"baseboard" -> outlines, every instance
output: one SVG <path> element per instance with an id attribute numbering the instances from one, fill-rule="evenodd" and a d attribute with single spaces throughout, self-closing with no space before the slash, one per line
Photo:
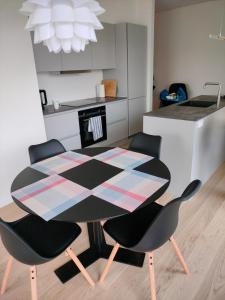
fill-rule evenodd
<path id="1" fill-rule="evenodd" d="M 12 199 L 8 200 L 4 200 L 6 201 L 2 200 L 0 202 L 0 208 L 2 208 L 12 203 L 13 203 Z"/>

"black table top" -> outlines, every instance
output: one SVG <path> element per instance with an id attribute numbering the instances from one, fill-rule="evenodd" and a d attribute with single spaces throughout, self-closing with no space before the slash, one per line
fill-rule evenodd
<path id="1" fill-rule="evenodd" d="M 112 218 L 130 213 L 129 211 L 105 201 L 95 196 L 89 196 L 89 197 L 55 217 L 53 220 L 73 222 L 93 222 Z M 92 189 L 107 180 L 123 171 L 124 170 L 118 168 L 93 159 L 77 167 L 60 174 L 62 176 L 89 189 Z M 157 200 L 165 192 L 169 185 L 170 181 L 170 173 L 166 165 L 158 159 L 153 159 L 143 164 L 134 169 L 135 170 L 166 179 L 169 181 L 150 197 L 140 206 L 137 208 L 139 209 Z M 13 192 L 28 185 L 36 182 L 49 176 L 29 167 L 28 167 L 19 173 L 13 182 L 11 188 L 11 192 Z M 102 147 L 100 148 L 87 148 L 73 151 L 93 157 L 110 149 L 109 147 Z M 13 197 L 14 202 L 22 209 L 32 214 L 35 214 L 19 201 Z"/>

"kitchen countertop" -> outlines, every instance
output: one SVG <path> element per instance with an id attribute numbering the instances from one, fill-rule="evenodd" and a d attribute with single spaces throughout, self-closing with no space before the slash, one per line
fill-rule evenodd
<path id="1" fill-rule="evenodd" d="M 217 108 L 216 104 L 217 100 L 217 96 L 202 95 L 188 100 L 213 101 L 215 101 L 215 105 L 211 106 L 207 108 L 201 107 L 195 107 L 179 106 L 178 104 L 174 104 L 166 107 L 161 108 L 155 111 L 154 111 L 144 114 L 144 116 L 156 117 L 161 118 L 167 118 L 181 120 L 193 121 L 197 121 L 204 118 L 213 113 L 225 107 L 225 100 L 221 98 L 220 108 Z"/>
<path id="2" fill-rule="evenodd" d="M 126 97 L 106 98 L 99 98 L 95 97 L 97 98 L 92 98 L 67 102 L 61 103 L 59 109 L 55 110 L 53 105 L 49 105 L 45 106 L 45 108 L 43 112 L 44 116 L 50 115 L 54 114 L 82 108 L 85 108 L 100 104 L 105 104 L 117 101 L 119 101 L 127 99 Z"/>

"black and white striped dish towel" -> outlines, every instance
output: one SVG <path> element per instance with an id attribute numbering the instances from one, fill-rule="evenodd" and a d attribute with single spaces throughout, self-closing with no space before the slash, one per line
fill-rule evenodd
<path id="1" fill-rule="evenodd" d="M 102 120 L 101 116 L 95 116 L 97 117 L 93 117 L 89 119 L 88 128 L 88 132 L 92 132 L 93 133 L 93 137 L 94 141 L 96 141 L 101 138 L 103 137 L 103 135 Z"/>

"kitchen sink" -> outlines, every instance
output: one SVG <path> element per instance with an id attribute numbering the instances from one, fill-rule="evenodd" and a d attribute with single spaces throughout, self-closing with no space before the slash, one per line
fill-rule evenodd
<path id="1" fill-rule="evenodd" d="M 207 108 L 216 104 L 216 102 L 208 101 L 201 101 L 195 100 L 192 100 L 179 104 L 179 106 L 196 107 L 200 107 Z"/>

